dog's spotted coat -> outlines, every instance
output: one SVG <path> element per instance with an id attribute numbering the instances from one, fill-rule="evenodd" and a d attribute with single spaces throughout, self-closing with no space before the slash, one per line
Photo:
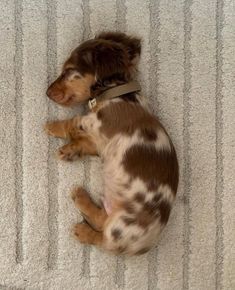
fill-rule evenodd
<path id="1" fill-rule="evenodd" d="M 84 154 L 99 155 L 103 161 L 103 168 L 104 187 L 103 202 L 104 208 L 99 208 L 94 204 L 85 190 L 81 188 L 75 189 L 73 193 L 73 199 L 89 224 L 76 224 L 74 232 L 80 242 L 94 244 L 108 251 L 133 255 L 146 253 L 157 241 L 160 233 L 167 223 L 177 190 L 178 182 L 178 164 L 176 154 L 172 143 L 167 133 L 156 117 L 152 115 L 144 103 L 142 96 L 137 93 L 132 93 L 109 100 L 99 102 L 99 93 L 111 87 L 126 83 L 131 80 L 140 52 L 140 41 L 136 38 L 130 37 L 120 33 L 103 33 L 96 38 L 86 42 L 79 46 L 65 63 L 62 74 L 48 89 L 48 96 L 60 104 L 69 105 L 84 101 L 93 96 L 97 97 L 98 103 L 96 107 L 85 116 L 76 116 L 73 120 L 57 121 L 46 125 L 47 132 L 55 137 L 70 138 L 70 143 L 62 147 L 59 151 L 59 158 L 66 160 L 72 160 Z"/>

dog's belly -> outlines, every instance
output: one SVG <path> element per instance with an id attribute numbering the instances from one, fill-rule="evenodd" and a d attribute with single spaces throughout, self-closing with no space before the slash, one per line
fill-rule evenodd
<path id="1" fill-rule="evenodd" d="M 107 214 L 110 215 L 112 212 L 112 203 L 110 199 L 106 196 L 103 201 L 103 204 Z"/>

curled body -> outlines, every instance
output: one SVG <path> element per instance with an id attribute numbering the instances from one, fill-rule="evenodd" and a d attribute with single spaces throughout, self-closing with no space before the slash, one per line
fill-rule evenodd
<path id="1" fill-rule="evenodd" d="M 103 163 L 103 172 L 104 186 L 102 198 L 103 202 L 102 208 L 94 204 L 86 190 L 82 188 L 77 188 L 72 192 L 72 197 L 87 222 L 75 225 L 74 232 L 76 238 L 83 243 L 93 244 L 113 253 L 133 255 L 143 254 L 156 244 L 160 234 L 167 223 L 176 195 L 178 183 L 178 165 L 176 153 L 171 140 L 163 126 L 146 106 L 140 93 L 136 92 L 126 93 L 111 99 L 99 100 L 99 93 L 126 83 L 130 81 L 140 53 L 140 41 L 136 38 L 132 38 L 120 33 L 106 33 L 99 36 L 94 40 L 102 43 L 101 58 L 103 51 L 111 48 L 118 54 L 119 60 L 113 67 L 109 65 L 105 70 L 105 63 L 100 73 L 98 67 L 93 71 L 94 67 L 102 64 L 96 50 L 96 59 L 93 53 L 94 49 L 92 42 L 80 52 L 76 52 L 77 58 L 82 57 L 89 68 L 90 63 L 93 67 L 85 70 L 83 62 L 82 72 L 80 72 L 81 60 L 77 60 L 73 54 L 65 64 L 63 70 L 70 69 L 68 78 L 59 77 L 48 89 L 48 95 L 59 104 L 83 101 L 88 99 L 84 92 L 90 97 L 96 97 L 97 103 L 95 107 L 84 116 L 76 116 L 70 120 L 57 121 L 48 123 L 45 128 L 50 135 L 57 137 L 70 139 L 70 142 L 59 149 L 58 154 L 61 159 L 71 161 L 82 155 L 99 155 Z M 66 95 L 69 81 L 71 95 L 71 81 L 75 83 L 78 79 L 83 90 L 79 92 L 79 84 L 75 85 L 71 96 Z M 84 59 L 84 50 L 89 52 Z M 103 44 L 108 40 L 108 48 Z M 75 70 L 73 77 L 71 69 Z"/>

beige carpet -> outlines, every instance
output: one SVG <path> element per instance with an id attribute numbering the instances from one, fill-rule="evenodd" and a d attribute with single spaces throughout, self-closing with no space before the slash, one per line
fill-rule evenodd
<path id="1" fill-rule="evenodd" d="M 182 289 L 209 290 L 220 289 L 235 290 L 235 94 L 235 0 L 229 0 L 112 0 L 0 0 L 0 9 L 0 191 L 0 289 L 32 289 L 85 290 L 89 289 L 112 290 L 118 289 L 135 290 L 178 290 Z M 118 258 L 103 253 L 96 249 L 80 245 L 69 236 L 71 225 L 81 219 L 69 197 L 70 189 L 75 185 L 84 184 L 94 195 L 102 191 L 99 159 L 84 160 L 71 164 L 56 161 L 52 154 L 62 141 L 50 139 L 43 133 L 42 126 L 48 119 L 61 118 L 72 115 L 81 108 L 70 110 L 59 107 L 48 100 L 45 95 L 46 86 L 56 76 L 61 64 L 70 51 L 85 39 L 104 29 L 125 31 L 139 35 L 143 38 L 143 51 L 139 69 L 143 91 L 148 95 L 152 107 L 170 133 L 176 146 L 180 163 L 181 174 L 178 198 L 168 225 L 157 248 L 145 255 L 128 259 Z"/>

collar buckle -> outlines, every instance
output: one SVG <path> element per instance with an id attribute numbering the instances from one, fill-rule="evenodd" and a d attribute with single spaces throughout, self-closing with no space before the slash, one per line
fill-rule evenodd
<path id="1" fill-rule="evenodd" d="M 90 110 L 94 108 L 97 104 L 96 98 L 93 98 L 88 101 L 88 106 Z"/>

